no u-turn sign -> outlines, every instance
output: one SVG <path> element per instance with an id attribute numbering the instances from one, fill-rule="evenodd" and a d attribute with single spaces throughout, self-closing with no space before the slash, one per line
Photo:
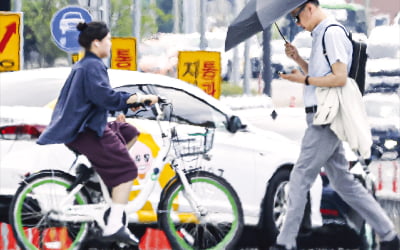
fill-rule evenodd
<path id="1" fill-rule="evenodd" d="M 21 50 L 22 30 L 21 23 L 21 13 L 5 12 L 0 12 L 0 72 L 7 71 L 16 71 L 20 70 L 21 59 L 22 55 Z"/>

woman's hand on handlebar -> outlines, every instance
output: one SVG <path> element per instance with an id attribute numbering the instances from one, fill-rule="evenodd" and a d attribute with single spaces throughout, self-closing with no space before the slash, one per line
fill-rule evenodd
<path id="1" fill-rule="evenodd" d="M 159 97 L 155 95 L 148 94 L 144 95 L 140 94 L 137 93 L 130 96 L 127 101 L 128 106 L 131 110 L 135 112 L 141 108 L 142 107 L 146 106 L 150 106 L 158 102 L 159 101 Z"/>
<path id="2" fill-rule="evenodd" d="M 142 96 L 143 100 L 143 104 L 146 106 L 151 106 L 155 104 L 156 103 L 158 103 L 159 99 L 160 98 L 156 95 L 144 95 Z"/>

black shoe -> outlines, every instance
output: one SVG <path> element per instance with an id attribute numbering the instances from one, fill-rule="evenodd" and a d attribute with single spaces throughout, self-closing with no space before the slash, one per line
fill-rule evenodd
<path id="1" fill-rule="evenodd" d="M 400 248 L 400 241 L 397 235 L 393 240 L 389 241 L 384 241 L 380 242 L 380 250 L 399 250 Z"/>
<path id="2" fill-rule="evenodd" d="M 122 226 L 116 233 L 102 237 L 102 241 L 107 242 L 120 242 L 124 243 L 128 245 L 137 246 L 139 243 L 139 241 L 137 237 L 129 231 L 129 229 L 124 226 Z"/>
<path id="3" fill-rule="evenodd" d="M 296 248 L 291 248 L 289 249 L 282 245 L 276 244 L 272 246 L 268 249 L 271 250 L 296 250 Z"/>

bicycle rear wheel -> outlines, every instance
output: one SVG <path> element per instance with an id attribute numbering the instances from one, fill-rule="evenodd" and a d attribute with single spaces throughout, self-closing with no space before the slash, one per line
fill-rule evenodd
<path id="1" fill-rule="evenodd" d="M 190 204 L 182 184 L 178 178 L 173 179 L 166 187 L 162 195 L 158 211 L 158 216 L 161 226 L 169 240 L 173 249 L 232 249 L 237 241 L 243 229 L 243 213 L 240 200 L 236 193 L 229 183 L 222 178 L 208 172 L 198 171 L 187 175 L 191 187 L 198 199 L 201 206 L 207 210 L 205 214 L 195 211 Z"/>
<path id="2" fill-rule="evenodd" d="M 17 191 L 12 201 L 10 208 L 10 221 L 14 234 L 19 246 L 23 249 L 77 249 L 88 232 L 88 224 L 80 222 L 68 222 L 62 219 L 62 208 L 74 204 L 88 204 L 90 200 L 88 192 L 82 188 L 78 193 L 69 200 L 67 204 L 61 202 L 69 193 L 66 189 L 73 183 L 74 177 L 61 171 L 55 170 L 44 170 L 25 179 Z"/>

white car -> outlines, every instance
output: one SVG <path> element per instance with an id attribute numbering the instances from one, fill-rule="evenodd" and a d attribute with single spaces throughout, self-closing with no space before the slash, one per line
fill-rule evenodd
<path id="1" fill-rule="evenodd" d="M 197 87 L 174 78 L 160 75 L 133 71 L 109 70 L 111 85 L 116 89 L 134 93 L 149 93 L 162 96 L 172 101 L 174 106 L 173 121 L 183 127 L 191 127 L 195 130 L 201 127 L 215 127 L 214 145 L 209 154 L 211 160 L 202 160 L 199 166 L 205 170 L 221 175 L 233 186 L 240 198 L 244 212 L 245 225 L 259 225 L 266 231 L 262 235 L 273 241 L 285 213 L 285 188 L 292 167 L 299 153 L 298 144 L 277 133 L 259 129 L 235 116 L 234 112 L 220 101 L 208 95 Z M 12 196 L 26 173 L 52 168 L 68 171 L 75 157 L 64 145 L 56 145 L 38 146 L 35 141 L 39 134 L 49 122 L 54 103 L 65 80 L 70 72 L 70 68 L 51 68 L 16 72 L 1 73 L 0 110 L 0 199 Z M 150 115 L 143 113 L 146 118 L 131 118 L 132 114 L 130 110 L 126 115 L 128 121 L 137 127 L 141 132 L 138 143 L 131 150 L 132 157 L 136 160 L 139 168 L 139 175 L 134 184 L 140 183 L 153 157 L 151 152 L 160 141 L 158 129 Z M 137 222 L 156 223 L 156 211 L 161 189 L 171 177 L 170 172 L 162 173 L 159 187 L 155 189 L 147 205 L 137 213 Z M 116 119 L 110 115 L 110 120 Z"/>
<path id="2" fill-rule="evenodd" d="M 394 24 L 396 25 L 386 25 L 378 26 L 372 29 L 368 38 L 367 45 L 367 50 L 368 58 L 366 66 L 366 70 L 370 77 L 382 77 L 386 76 L 399 78 L 400 72 L 400 25 Z"/>
<path id="3" fill-rule="evenodd" d="M 374 88 L 367 89 L 367 94 L 363 97 L 366 107 L 366 111 L 371 128 L 372 137 L 374 145 L 380 147 L 382 154 L 381 159 L 392 160 L 400 158 L 400 95 L 396 91 L 400 84 L 395 85 L 385 84 L 379 84 L 377 85 L 370 85 L 370 87 L 377 86 Z"/>

